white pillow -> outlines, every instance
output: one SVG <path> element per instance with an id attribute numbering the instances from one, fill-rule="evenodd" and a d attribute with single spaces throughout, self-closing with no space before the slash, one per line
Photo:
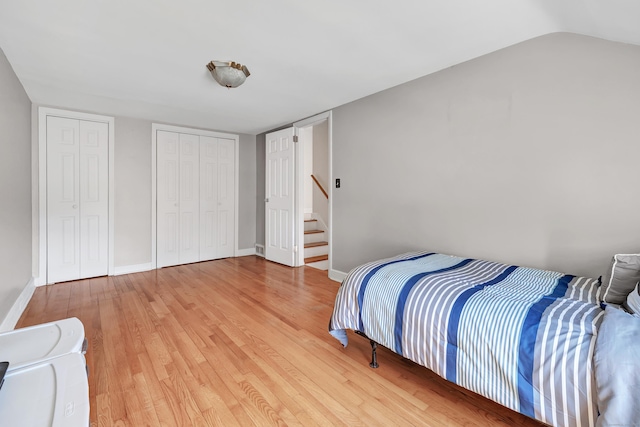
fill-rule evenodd
<path id="1" fill-rule="evenodd" d="M 603 276 L 601 297 L 604 302 L 612 303 L 622 305 L 640 280 L 640 254 L 615 254 L 612 260 L 609 268 Z"/>
<path id="2" fill-rule="evenodd" d="M 640 352 L 640 319 L 612 306 L 608 305 L 605 310 L 603 320 L 599 328 L 595 345 L 594 363 L 599 416 L 595 427 L 630 427 L 639 426 L 640 414 L 640 400 L 637 396 L 640 392 L 640 372 L 638 368 L 638 356 Z"/>
<path id="3" fill-rule="evenodd" d="M 629 312 L 633 314 L 637 317 L 640 317 L 640 292 L 639 288 L 640 282 L 635 288 L 628 296 L 625 303 L 623 305 Z"/>

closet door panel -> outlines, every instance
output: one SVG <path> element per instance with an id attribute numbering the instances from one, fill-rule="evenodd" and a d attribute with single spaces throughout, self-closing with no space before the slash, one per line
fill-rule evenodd
<path id="1" fill-rule="evenodd" d="M 47 282 L 52 283 L 71 280 L 76 280 L 80 278 L 80 243 L 79 239 L 80 229 L 79 173 L 79 121 L 71 119 L 49 116 L 47 120 L 47 189 Z"/>
<path id="2" fill-rule="evenodd" d="M 80 277 L 84 278 L 108 275 L 108 125 L 104 123 L 85 121 L 80 121 L 79 126 L 80 136 L 79 140 L 80 152 L 79 160 L 80 192 Z"/>
<path id="3" fill-rule="evenodd" d="M 220 138 L 218 141 L 218 182 L 217 215 L 217 234 L 218 236 L 217 249 L 218 258 L 230 257 L 234 256 L 235 248 L 235 145 L 233 140 Z"/>
<path id="4" fill-rule="evenodd" d="M 180 144 L 179 183 L 180 239 L 180 257 L 180 263 L 192 263 L 200 260 L 200 172 L 200 145 L 199 136 L 188 134 L 179 134 Z"/>
<path id="5" fill-rule="evenodd" d="M 180 264 L 179 225 L 179 153 L 180 145 L 178 133 L 163 131 L 157 131 L 157 259 L 157 268 Z"/>
<path id="6" fill-rule="evenodd" d="M 217 184 L 218 166 L 217 162 L 218 154 L 218 146 L 216 138 L 205 136 L 200 136 L 200 214 L 201 222 L 200 261 L 217 259 L 217 209 L 218 189 Z"/>

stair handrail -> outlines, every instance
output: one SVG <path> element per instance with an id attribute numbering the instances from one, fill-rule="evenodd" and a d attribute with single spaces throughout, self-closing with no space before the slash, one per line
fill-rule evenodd
<path id="1" fill-rule="evenodd" d="M 316 184 L 324 195 L 327 200 L 329 197 L 327 192 L 326 191 L 315 176 L 312 174 L 311 173 L 311 177 Z"/>

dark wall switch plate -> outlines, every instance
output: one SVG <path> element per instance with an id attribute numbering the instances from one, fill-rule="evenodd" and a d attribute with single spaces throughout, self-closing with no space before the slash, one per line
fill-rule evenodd
<path id="1" fill-rule="evenodd" d="M 336 179 L 336 188 L 340 188 L 341 182 L 340 184 L 340 179 Z"/>

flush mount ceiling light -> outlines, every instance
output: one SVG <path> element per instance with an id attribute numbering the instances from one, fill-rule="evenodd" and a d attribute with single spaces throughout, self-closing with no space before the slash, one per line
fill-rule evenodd
<path id="1" fill-rule="evenodd" d="M 243 84 L 250 73 L 247 67 L 232 61 L 212 61 L 206 65 L 213 77 L 219 84 L 228 88 L 234 88 Z"/>

